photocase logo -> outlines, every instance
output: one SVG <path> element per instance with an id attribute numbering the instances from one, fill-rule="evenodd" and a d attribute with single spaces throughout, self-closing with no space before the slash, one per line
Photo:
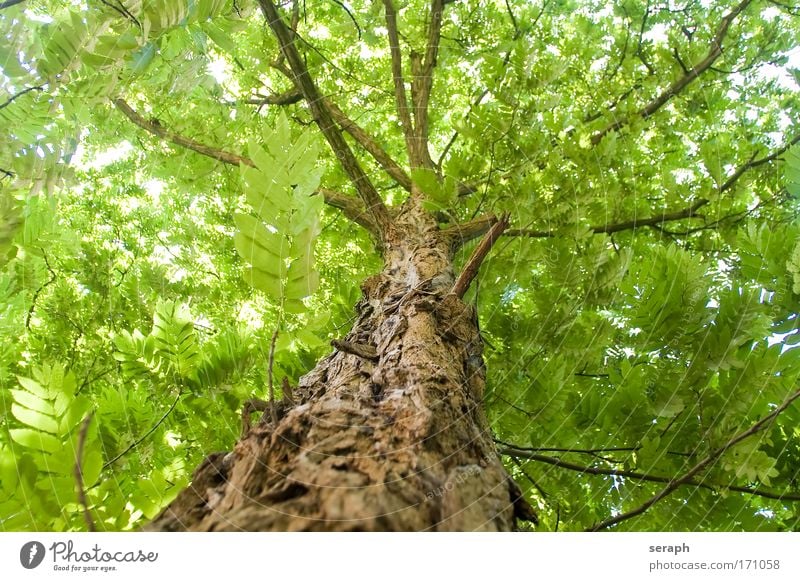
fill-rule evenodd
<path id="1" fill-rule="evenodd" d="M 41 564 L 45 556 L 45 548 L 43 544 L 37 541 L 32 541 L 24 544 L 20 551 L 20 561 L 23 567 L 27 569 L 33 569 Z"/>

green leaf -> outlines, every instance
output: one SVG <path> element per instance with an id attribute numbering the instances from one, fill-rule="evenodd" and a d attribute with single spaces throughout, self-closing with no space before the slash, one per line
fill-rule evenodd
<path id="1" fill-rule="evenodd" d="M 289 257 L 290 246 L 286 237 L 278 233 L 269 231 L 261 222 L 246 214 L 236 214 L 234 219 L 238 228 L 238 235 L 235 239 L 237 250 L 244 259 L 258 267 L 262 261 L 266 263 L 277 260 L 284 260 Z"/>
<path id="2" fill-rule="evenodd" d="M 156 45 L 151 42 L 146 44 L 140 49 L 132 54 L 129 65 L 132 72 L 136 75 L 140 75 L 144 73 L 152 62 L 156 53 Z"/>
<path id="3" fill-rule="evenodd" d="M 285 296 L 290 299 L 301 299 L 314 293 L 317 289 L 319 285 L 319 273 L 316 271 L 309 271 L 295 279 L 290 279 L 286 285 L 285 290 Z"/>
<path id="4" fill-rule="evenodd" d="M 800 197 L 800 144 L 795 144 L 784 153 L 784 177 L 787 191 L 792 195 L 796 197 Z"/>
<path id="5" fill-rule="evenodd" d="M 11 409 L 13 416 L 22 423 L 37 430 L 48 432 L 52 434 L 59 434 L 59 426 L 52 416 L 12 403 Z"/>
<path id="6" fill-rule="evenodd" d="M 9 429 L 9 434 L 14 441 L 21 445 L 32 449 L 50 453 L 54 453 L 61 449 L 62 444 L 60 440 L 54 436 L 44 432 L 34 429 L 22 428 L 24 429 Z"/>

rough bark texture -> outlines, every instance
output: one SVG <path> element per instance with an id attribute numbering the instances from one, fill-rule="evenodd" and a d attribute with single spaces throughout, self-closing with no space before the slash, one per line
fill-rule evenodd
<path id="1" fill-rule="evenodd" d="M 394 235 L 384 244 L 385 269 L 364 282 L 356 325 L 343 340 L 351 345 L 363 345 L 370 358 L 337 349 L 300 380 L 292 405 L 284 405 L 277 427 L 272 424 L 269 413 L 238 442 L 232 452 L 210 455 L 196 472 L 192 484 L 147 528 L 151 530 L 280 531 L 310 530 L 365 531 L 512 531 L 516 517 L 534 518 L 498 459 L 481 404 L 485 381 L 481 342 L 474 310 L 450 292 L 454 282 L 450 241 L 423 212 L 411 210 L 395 218 Z"/>

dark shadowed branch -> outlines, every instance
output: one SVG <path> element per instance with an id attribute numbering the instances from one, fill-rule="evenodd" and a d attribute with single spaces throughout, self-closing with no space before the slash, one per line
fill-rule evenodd
<path id="1" fill-rule="evenodd" d="M 690 206 L 681 210 L 666 212 L 660 215 L 646 218 L 638 218 L 616 223 L 591 226 L 590 230 L 595 234 L 604 233 L 608 234 L 645 226 L 659 226 L 668 222 L 690 218 L 698 217 L 697 211 L 710 202 L 706 199 L 700 199 Z M 444 231 L 462 243 L 483 235 L 494 224 L 492 216 L 482 216 L 470 221 L 449 228 Z M 524 228 L 520 229 L 509 229 L 504 232 L 504 236 L 512 236 L 534 238 L 551 238 L 556 236 L 558 232 L 535 230 Z"/>
<path id="2" fill-rule="evenodd" d="M 0 110 L 6 107 L 20 97 L 32 91 L 43 91 L 43 85 L 37 85 L 24 89 L 13 95 L 0 105 Z"/>
<path id="3" fill-rule="evenodd" d="M 157 422 L 143 435 L 138 439 L 132 443 L 124 450 L 103 465 L 103 470 L 109 467 L 140 444 L 156 431 L 161 424 L 166 420 L 176 407 L 182 395 L 182 391 L 179 391 L 175 399 L 167 410 Z"/>
<path id="4" fill-rule="evenodd" d="M 659 483 L 672 483 L 671 478 L 632 471 L 581 465 L 573 463 L 554 457 L 528 450 L 506 445 L 500 445 L 497 450 L 503 455 L 543 463 L 578 472 L 585 474 L 614 476 L 628 478 L 634 480 Z M 681 483 L 682 486 L 693 486 L 716 491 L 721 489 L 753 495 L 777 500 L 794 501 L 800 501 L 800 494 L 787 493 L 748 487 L 732 485 L 715 484 L 693 479 Z M 605 451 L 633 450 L 637 448 L 623 448 L 621 449 L 606 449 Z M 562 452 L 587 452 L 589 451 L 561 449 Z"/>
<path id="5" fill-rule="evenodd" d="M 670 480 L 668 484 L 644 503 L 628 512 L 622 513 L 598 523 L 587 530 L 596 531 L 605 529 L 624 521 L 635 517 L 645 512 L 655 504 L 682 486 L 693 481 L 696 476 L 716 461 L 728 450 L 740 442 L 764 429 L 773 420 L 792 404 L 800 395 L 800 390 L 793 393 L 779 406 L 769 414 L 745 430 L 735 436 L 711 453 L 680 477 Z"/>
<path id="6" fill-rule="evenodd" d="M 694 66 L 662 92 L 652 101 L 639 110 L 635 115 L 646 119 L 663 107 L 668 101 L 680 93 L 691 83 L 712 66 L 715 61 L 723 54 L 722 45 L 732 23 L 739 14 L 746 9 L 753 0 L 744 0 L 722 18 L 705 58 Z M 591 140 L 593 144 L 598 144 L 606 134 L 616 131 L 630 123 L 629 119 L 624 118 L 610 124 L 603 129 L 593 135 Z"/>
<path id="7" fill-rule="evenodd" d="M 11 7 L 18 4 L 22 3 L 24 0 L 7 0 L 1 3 L 0 4 L 0 10 Z"/>

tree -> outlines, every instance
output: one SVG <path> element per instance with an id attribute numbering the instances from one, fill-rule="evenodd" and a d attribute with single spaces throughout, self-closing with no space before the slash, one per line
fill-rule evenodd
<path id="1" fill-rule="evenodd" d="M 76 5 L 32 0 L 1 4 L 3 82 L 0 219 L 2 322 L 0 393 L 5 424 L 0 441 L 0 521 L 4 530 L 122 529 L 145 526 L 153 530 L 782 530 L 798 528 L 800 491 L 798 312 L 800 305 L 800 169 L 798 77 L 791 56 L 797 40 L 797 7 L 771 0 L 701 3 L 536 1 L 274 2 L 270 0 L 94 0 Z"/>

